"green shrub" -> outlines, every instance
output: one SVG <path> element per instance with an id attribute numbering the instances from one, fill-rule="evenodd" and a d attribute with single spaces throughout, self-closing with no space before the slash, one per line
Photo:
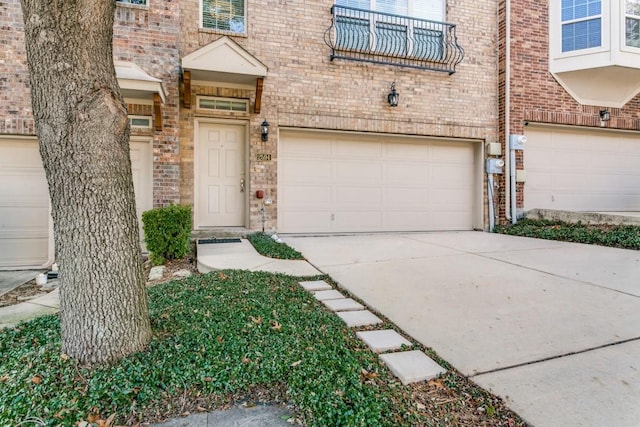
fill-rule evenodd
<path id="1" fill-rule="evenodd" d="M 189 240 L 192 227 L 191 216 L 191 207 L 184 205 L 170 205 L 170 206 L 158 208 L 143 212 L 142 217 L 145 240 L 146 246 L 150 253 L 150 258 L 153 265 L 160 265 L 167 259 L 183 258 L 189 251 Z"/>

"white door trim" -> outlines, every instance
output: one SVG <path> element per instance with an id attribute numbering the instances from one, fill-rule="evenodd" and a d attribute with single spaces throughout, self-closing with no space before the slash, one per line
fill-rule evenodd
<path id="1" fill-rule="evenodd" d="M 249 222 L 249 216 L 248 201 L 251 179 L 249 167 L 249 120 L 222 119 L 206 118 L 199 117 L 194 119 L 193 139 L 194 143 L 194 155 L 193 166 L 194 170 L 193 203 L 194 229 L 198 229 L 199 220 L 197 211 L 198 201 L 198 192 L 200 181 L 200 174 L 198 168 L 198 164 L 197 160 L 200 154 L 199 133 L 201 124 L 210 124 L 231 125 L 242 126 L 244 129 L 244 165 L 246 173 L 246 189 L 244 199 L 244 216 L 243 220 L 245 228 Z"/>

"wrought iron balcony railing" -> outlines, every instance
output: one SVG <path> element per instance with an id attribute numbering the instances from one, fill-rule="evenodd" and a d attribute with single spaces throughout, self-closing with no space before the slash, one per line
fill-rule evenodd
<path id="1" fill-rule="evenodd" d="M 458 44 L 454 24 L 389 14 L 343 6 L 335 5 L 331 8 L 332 16 L 332 23 L 325 33 L 325 42 L 331 49 L 331 60 L 343 59 L 394 65 L 444 72 L 451 74 L 455 73 L 455 66 L 461 62 L 464 56 L 463 48 Z"/>

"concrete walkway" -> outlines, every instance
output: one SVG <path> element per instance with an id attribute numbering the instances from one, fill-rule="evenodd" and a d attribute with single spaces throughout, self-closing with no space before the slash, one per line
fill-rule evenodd
<path id="1" fill-rule="evenodd" d="M 197 244 L 198 264 L 198 270 L 202 273 L 218 270 L 227 269 L 240 269 L 252 271 L 261 271 L 287 274 L 293 276 L 313 276 L 323 274 L 306 261 L 302 260 L 282 260 L 266 257 L 259 254 L 248 240 L 243 239 L 239 242 L 233 243 Z"/>
<path id="2" fill-rule="evenodd" d="M 640 415 L 640 252 L 635 251 L 476 232 L 454 232 L 317 237 L 281 236 L 286 243 L 298 250 L 314 265 L 426 346 L 430 347 L 472 380 L 506 399 L 508 405 L 534 426 L 637 426 Z"/>

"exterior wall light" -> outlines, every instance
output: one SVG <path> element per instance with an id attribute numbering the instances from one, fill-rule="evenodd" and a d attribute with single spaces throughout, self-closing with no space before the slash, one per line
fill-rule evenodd
<path id="1" fill-rule="evenodd" d="M 388 95 L 388 101 L 390 106 L 395 108 L 398 104 L 399 98 L 399 94 L 396 90 L 395 86 L 395 82 L 394 81 L 391 85 L 390 93 Z"/>
<path id="2" fill-rule="evenodd" d="M 261 124 L 261 140 L 264 142 L 268 141 L 269 127 L 270 125 L 265 118 L 263 122 Z"/>
<path id="3" fill-rule="evenodd" d="M 609 111 L 605 109 L 606 110 L 600 110 L 599 112 L 600 120 L 603 122 L 609 121 L 610 119 L 610 113 Z"/>

